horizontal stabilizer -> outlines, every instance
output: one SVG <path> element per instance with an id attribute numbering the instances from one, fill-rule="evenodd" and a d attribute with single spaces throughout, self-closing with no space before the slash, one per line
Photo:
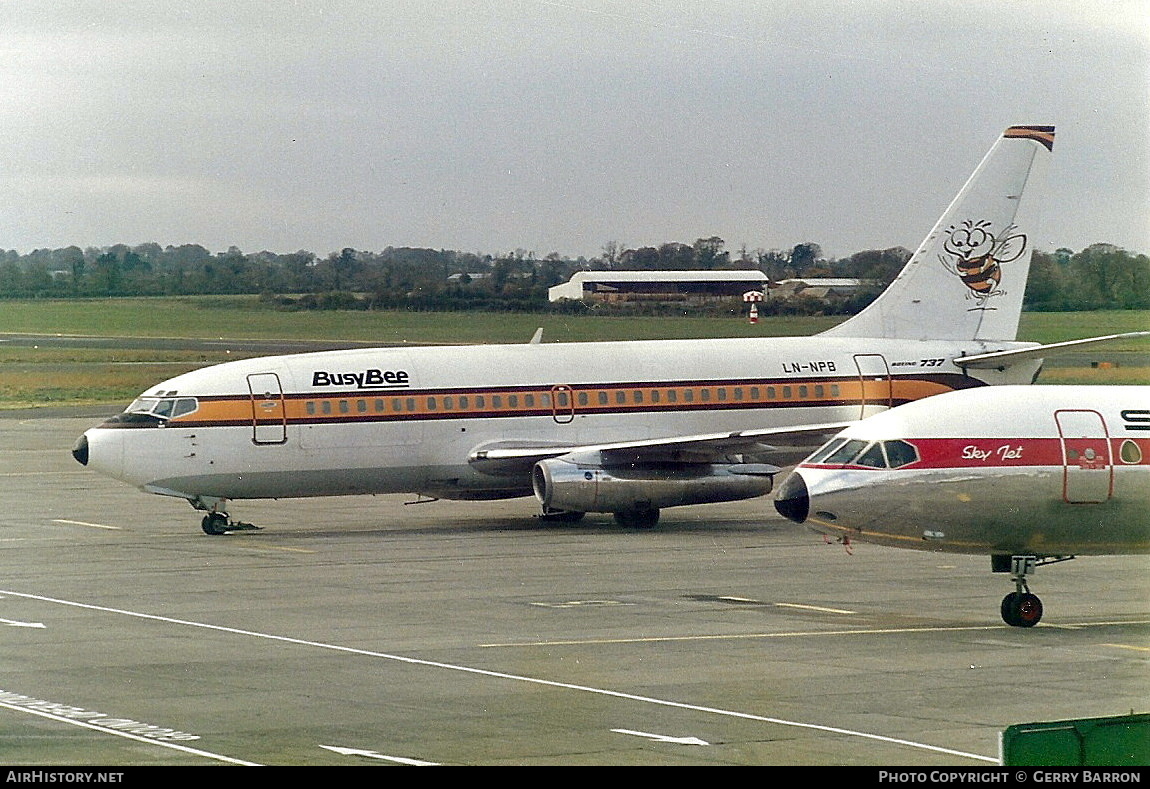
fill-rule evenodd
<path id="1" fill-rule="evenodd" d="M 974 369 L 987 369 L 1004 368 L 1023 361 L 1047 358 L 1057 355 L 1119 340 L 1126 340 L 1150 337 L 1150 331 L 1115 334 L 1010 350 L 992 352 L 956 358 L 953 362 L 960 367 Z"/>

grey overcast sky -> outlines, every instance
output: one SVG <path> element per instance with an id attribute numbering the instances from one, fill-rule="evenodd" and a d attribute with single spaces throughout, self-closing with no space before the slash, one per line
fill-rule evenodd
<path id="1" fill-rule="evenodd" d="M 1039 250 L 1106 242 L 1150 254 L 1150 0 L 309 0 L 3 0 L 0 5 L 0 249 L 152 243 L 285 252 L 417 246 L 496 254 L 517 250 L 593 258 L 610 243 L 629 248 L 719 235 L 730 250 L 783 249 L 812 240 L 831 256 L 918 243 L 1002 130 L 1012 124 L 1054 124 L 1057 134 Z"/>

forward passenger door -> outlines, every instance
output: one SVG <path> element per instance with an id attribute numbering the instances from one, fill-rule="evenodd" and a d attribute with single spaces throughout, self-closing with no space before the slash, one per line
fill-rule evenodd
<path id="1" fill-rule="evenodd" d="M 1064 472 L 1064 500 L 1069 503 L 1084 504 L 1106 502 L 1112 494 L 1113 474 L 1108 433 L 1101 414 L 1092 410 L 1059 410 L 1054 415 L 1058 427 L 1062 448 Z"/>
<path id="2" fill-rule="evenodd" d="M 252 440 L 255 445 L 276 445 L 286 443 L 287 438 L 286 415 L 284 396 L 279 376 L 271 372 L 265 373 L 249 374 L 247 378 L 251 399 L 253 435 Z"/>

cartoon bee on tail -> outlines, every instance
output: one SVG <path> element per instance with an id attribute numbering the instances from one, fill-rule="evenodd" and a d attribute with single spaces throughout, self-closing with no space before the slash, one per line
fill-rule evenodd
<path id="1" fill-rule="evenodd" d="M 992 297 L 1007 293 L 1000 287 L 1002 274 L 1001 265 L 1018 259 L 1026 249 L 1027 241 L 1025 234 L 1010 235 L 1017 228 L 1011 224 L 997 237 L 991 232 L 992 222 L 985 220 L 976 222 L 965 219 L 960 225 L 953 225 L 947 229 L 948 237 L 944 242 L 943 247 L 948 256 L 939 255 L 940 262 L 950 272 L 959 277 L 968 290 L 966 297 L 977 299 L 978 305 L 972 309 L 991 309 L 987 304 Z"/>

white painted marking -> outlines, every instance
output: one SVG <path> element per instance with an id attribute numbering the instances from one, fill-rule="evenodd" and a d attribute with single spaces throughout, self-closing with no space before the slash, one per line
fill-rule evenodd
<path id="1" fill-rule="evenodd" d="M 113 608 L 0 589 L 0 595 L 4 594 L 77 608 L 196 628 L 357 655 L 505 680 L 516 681 L 541 686 L 575 691 L 666 707 L 754 721 L 875 741 L 996 764 L 1000 764 L 999 758 L 969 753 L 899 738 L 817 724 L 799 722 L 731 710 L 662 699 L 589 686 L 543 679 L 356 648 L 314 641 Z"/>
<path id="2" fill-rule="evenodd" d="M 127 731 L 123 731 L 52 713 L 47 710 L 0 701 L 0 706 L 18 712 L 28 713 L 59 722 L 77 726 L 102 733 L 123 737 L 134 741 L 171 749 L 227 763 L 245 766 L 261 766 L 256 763 L 246 761 L 189 747 L 177 743 L 164 741 L 137 735 Z"/>
<path id="3" fill-rule="evenodd" d="M 73 525 L 110 530 L 121 530 L 123 527 L 74 520 L 60 519 L 53 519 L 52 523 L 58 523 L 68 525 Z"/>
<path id="4" fill-rule="evenodd" d="M 810 638 L 855 635 L 891 635 L 925 633 L 993 631 L 1006 630 L 1009 626 L 1003 624 L 988 625 L 888 628 L 874 628 L 740 633 L 724 634 L 589 639 L 543 640 L 527 642 L 497 642 L 478 644 L 482 648 L 502 648 L 581 645 L 586 644 L 613 644 L 765 639 L 782 638 Z M 1058 624 L 1044 624 L 1043 628 L 1075 630 L 1118 625 L 1139 625 L 1150 624 L 1150 620 L 1124 620 Z M 1013 642 L 987 642 L 1016 646 Z"/>
<path id="5" fill-rule="evenodd" d="M 781 607 L 808 610 L 826 613 L 830 613 L 850 615 L 856 614 L 859 612 L 850 610 L 840 609 L 810 605 L 789 603 L 775 603 L 775 607 Z"/>
<path id="6" fill-rule="evenodd" d="M 36 628 L 47 628 L 43 623 L 35 622 L 24 622 L 0 618 L 0 624 L 17 627 Z"/>
<path id="7" fill-rule="evenodd" d="M 1109 643 L 1103 643 L 1101 646 L 1113 648 L 1147 652 L 1150 652 L 1150 647 L 1147 647 L 1132 645 Z"/>
<path id="8" fill-rule="evenodd" d="M 531 603 L 532 606 L 551 608 L 570 608 L 584 606 L 605 606 L 628 605 L 634 605 L 631 603 L 625 603 L 621 601 L 607 600 L 577 600 L 560 603 Z"/>
<path id="9" fill-rule="evenodd" d="M 324 745 L 318 746 L 342 755 L 357 756 L 374 759 L 390 761 L 402 764 L 414 766 L 441 766 L 436 763 L 424 761 L 403 757 L 399 757 L 384 755 L 374 751 L 361 749 L 347 748 Z"/>
<path id="10" fill-rule="evenodd" d="M 262 551 L 272 552 L 276 551 L 283 552 L 290 552 L 310 554 L 318 552 L 313 549 L 307 549 L 267 545 L 269 546 L 254 546 L 254 544 L 249 543 L 244 545 L 244 548 L 250 550 L 254 553 L 258 553 Z M 238 533 L 232 533 L 228 536 L 238 536 Z"/>
<path id="11" fill-rule="evenodd" d="M 709 746 L 710 742 L 694 737 L 675 737 L 625 729 L 611 729 L 612 732 L 642 737 L 659 742 L 675 744 L 694 745 Z"/>

